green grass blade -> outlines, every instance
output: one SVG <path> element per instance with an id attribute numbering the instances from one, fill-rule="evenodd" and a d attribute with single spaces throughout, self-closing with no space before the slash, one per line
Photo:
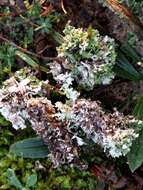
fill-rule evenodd
<path id="1" fill-rule="evenodd" d="M 49 70 L 45 67 L 40 65 L 30 57 L 26 54 L 18 50 L 15 52 L 15 56 L 16 55 L 22 59 L 24 61 L 30 66 L 34 68 L 34 69 L 38 69 L 44 72 L 48 72 Z"/>
<path id="2" fill-rule="evenodd" d="M 114 70 L 117 75 L 118 76 L 122 77 L 122 78 L 130 80 L 137 81 L 141 80 L 142 78 L 141 74 L 132 66 L 134 65 L 131 65 L 125 56 L 120 52 L 118 53 L 117 62 L 115 66 Z"/>
<path id="3" fill-rule="evenodd" d="M 134 141 L 132 147 L 131 146 L 131 151 L 128 153 L 127 158 L 129 166 L 132 172 L 134 172 L 137 168 L 141 166 L 143 162 L 143 130 L 141 130 L 139 137 Z"/>
<path id="4" fill-rule="evenodd" d="M 139 97 L 139 98 L 135 107 L 133 111 L 133 115 L 137 117 L 139 119 L 143 120 L 143 96 Z"/>

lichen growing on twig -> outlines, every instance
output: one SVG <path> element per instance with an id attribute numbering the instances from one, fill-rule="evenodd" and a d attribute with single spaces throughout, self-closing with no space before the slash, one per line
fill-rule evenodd
<path id="1" fill-rule="evenodd" d="M 128 126 L 141 122 L 130 116 L 125 116 L 117 111 L 116 110 L 112 113 L 108 113 L 104 112 L 99 102 L 82 99 L 78 99 L 72 102 L 67 102 L 64 104 L 61 102 L 52 103 L 47 97 L 45 85 L 49 81 L 41 81 L 37 79 L 34 72 L 27 68 L 25 68 L 17 72 L 16 72 L 14 76 L 4 82 L 4 86 L 0 91 L 0 112 L 6 119 L 10 121 L 15 129 L 22 129 L 26 127 L 28 122 L 35 132 L 42 137 L 44 142 L 48 145 L 50 153 L 49 155 L 55 168 L 62 164 L 66 164 L 75 165 L 83 169 L 87 167 L 80 159 L 80 150 L 82 146 L 86 146 L 88 149 L 88 144 L 85 140 L 92 140 L 92 142 L 98 144 L 103 148 L 104 152 L 113 157 L 117 157 L 128 154 L 133 140 L 138 137 L 138 132 L 132 127 Z M 84 136 L 79 135 L 79 131 L 83 131 Z"/>

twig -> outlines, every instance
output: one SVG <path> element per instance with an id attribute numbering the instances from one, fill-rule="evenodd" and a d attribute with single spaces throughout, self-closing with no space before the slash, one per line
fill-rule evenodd
<path id="1" fill-rule="evenodd" d="M 140 19 L 133 15 L 133 13 L 129 10 L 130 9 L 126 7 L 122 4 L 117 1 L 119 0 L 106 0 L 106 1 L 113 9 L 127 18 L 131 21 L 142 30 L 143 30 L 143 24 L 140 20 Z"/>
<path id="2" fill-rule="evenodd" d="M 1 40 L 6 42 L 14 47 L 15 47 L 23 52 L 28 54 L 39 58 L 39 55 L 35 54 L 36 53 L 31 52 L 28 50 L 19 46 L 13 42 L 9 40 L 0 34 L 0 38 Z"/>
<path id="3" fill-rule="evenodd" d="M 3 42 L 4 41 L 14 47 L 15 47 L 21 51 L 35 57 L 43 59 L 47 61 L 56 60 L 58 60 L 58 58 L 54 57 L 46 57 L 39 55 L 24 48 L 23 48 L 11 41 L 0 34 L 0 38 Z"/>
<path id="4" fill-rule="evenodd" d="M 64 4 L 63 0 L 61 0 L 61 7 L 64 13 L 67 14 L 67 12 L 64 6 Z"/>

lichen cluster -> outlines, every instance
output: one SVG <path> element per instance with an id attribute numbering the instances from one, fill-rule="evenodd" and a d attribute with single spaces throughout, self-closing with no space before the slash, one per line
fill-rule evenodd
<path id="1" fill-rule="evenodd" d="M 69 76 L 72 80 L 77 82 L 78 86 L 83 88 L 86 90 L 92 90 L 95 85 L 100 84 L 109 84 L 114 77 L 113 66 L 114 66 L 116 57 L 114 40 L 107 36 L 101 36 L 98 31 L 91 28 L 84 30 L 81 28 L 76 28 L 68 24 L 67 24 L 63 32 L 64 34 L 63 40 L 61 44 L 57 49 L 58 53 L 58 57 L 62 59 L 62 63 L 56 62 L 51 63 L 50 67 L 54 77 L 58 81 L 59 77 L 56 77 L 64 74 Z"/>
<path id="2" fill-rule="evenodd" d="M 25 68 L 18 71 L 16 72 L 14 76 L 7 80 L 3 83 L 3 87 L 4 88 L 0 89 L 0 111 L 5 118 L 10 121 L 15 129 L 22 129 L 26 128 L 26 119 L 29 119 L 29 114 L 28 114 L 26 109 L 29 103 L 29 101 L 33 96 L 37 95 L 41 96 L 39 95 L 44 92 L 42 88 L 43 82 L 38 80 L 34 75 L 37 73 L 32 72 L 31 69 L 27 68 Z"/>
<path id="3" fill-rule="evenodd" d="M 35 132 L 42 137 L 44 142 L 48 145 L 50 154 L 48 155 L 53 163 L 54 167 L 58 167 L 59 165 L 67 163 L 71 165 L 75 165 L 84 170 L 87 166 L 80 159 L 80 151 L 83 146 L 89 147 L 85 139 L 91 140 L 94 143 L 99 144 L 103 148 L 104 152 L 113 157 L 118 157 L 122 155 L 126 155 L 129 151 L 133 140 L 138 137 L 138 134 L 134 128 L 128 126 L 140 122 L 129 116 L 125 116 L 117 111 L 116 110 L 112 113 L 108 113 L 104 112 L 99 102 L 82 99 L 78 99 L 73 102 L 65 102 L 67 103 L 58 102 L 52 103 L 47 97 L 47 87 L 44 86 L 49 82 L 47 81 L 41 81 L 36 78 L 36 72 L 33 72 L 31 69 L 25 68 L 15 73 L 17 74 L 4 82 L 4 86 L 0 91 L 0 112 L 6 119 L 10 121 L 15 129 L 22 129 L 26 127 L 30 124 Z M 81 136 L 80 130 L 84 134 Z"/>
<path id="4" fill-rule="evenodd" d="M 113 67 L 115 63 L 116 54 L 114 41 L 110 38 L 106 36 L 102 37 L 97 30 L 92 29 L 84 30 L 80 28 L 77 29 L 67 24 L 64 31 L 65 36 L 64 36 L 62 44 L 57 48 L 58 55 L 56 61 L 50 62 L 50 71 L 52 74 L 58 85 L 58 93 L 65 98 L 63 102 L 57 101 L 56 99 L 51 101 L 49 94 L 50 88 L 54 89 L 50 83 L 50 79 L 46 81 L 39 80 L 37 77 L 37 72 L 31 69 L 26 67 L 17 72 L 3 83 L 3 87 L 0 90 L 0 113 L 8 120 L 12 123 L 13 128 L 18 129 L 23 129 L 30 125 L 37 135 L 41 136 L 45 144 L 47 145 L 50 152 L 47 156 L 52 160 L 54 168 L 62 164 L 76 165 L 81 169 L 87 168 L 87 165 L 81 159 L 81 151 L 82 147 L 90 147 L 89 142 L 99 145 L 107 155 L 113 157 L 125 156 L 130 150 L 133 140 L 138 137 L 138 129 L 133 128 L 135 124 L 142 124 L 142 121 L 140 121 L 131 116 L 125 116 L 116 110 L 111 113 L 105 112 L 100 102 L 83 99 L 80 98 L 79 86 L 87 90 L 91 90 L 97 84 L 109 84 L 114 77 Z"/>
<path id="5" fill-rule="evenodd" d="M 77 131 L 75 135 L 79 136 L 78 130 L 79 131 L 83 131 L 86 137 L 86 138 L 90 139 L 95 143 L 100 145 L 104 150 L 107 154 L 113 157 L 118 157 L 124 155 L 126 155 L 130 150 L 131 145 L 133 140 L 138 137 L 137 133 L 133 128 L 129 128 L 129 125 L 132 125 L 136 123 L 140 123 L 131 116 L 125 116 L 121 113 L 120 113 L 116 110 L 112 113 L 108 113 L 104 112 L 101 106 L 98 102 L 82 99 L 74 103 L 72 108 L 67 110 L 71 110 L 70 114 L 70 118 L 66 119 L 68 117 L 65 117 L 65 120 L 68 120 L 68 127 Z M 67 114 L 66 110 L 62 109 L 61 114 Z M 83 145 L 84 140 L 84 138 L 82 143 Z"/>
<path id="6" fill-rule="evenodd" d="M 15 73 L 17 74 L 4 82 L 3 89 L 0 90 L 0 113 L 8 120 L 12 123 L 13 128 L 18 129 L 22 129 L 26 128 L 28 123 L 32 126 L 33 130 L 40 136 L 42 137 L 44 141 L 48 146 L 51 153 L 49 156 L 52 160 L 54 167 L 58 167 L 61 163 L 72 163 L 76 162 L 82 167 L 78 158 L 78 147 L 74 146 L 72 140 L 72 136 L 65 127 L 64 124 L 59 121 L 56 116 L 56 111 L 54 105 L 52 105 L 51 101 L 46 98 L 46 88 L 43 86 L 49 81 L 40 81 L 33 75 L 36 74 L 27 68 L 25 68 Z"/>

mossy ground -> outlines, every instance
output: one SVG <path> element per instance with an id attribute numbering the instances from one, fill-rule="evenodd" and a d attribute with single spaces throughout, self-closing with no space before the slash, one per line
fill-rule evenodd
<path id="1" fill-rule="evenodd" d="M 9 126 L 1 126 L 0 135 L 0 189 L 3 190 L 15 190 L 15 187 L 11 186 L 8 180 L 7 176 L 7 172 L 8 168 L 10 168 L 14 170 L 19 180 L 24 184 L 26 180 L 26 178 L 32 174 L 36 174 L 38 175 L 38 179 L 36 184 L 34 188 L 32 189 L 39 190 L 58 190 L 56 189 L 62 190 L 66 189 L 83 190 L 83 189 L 88 190 L 94 190 L 96 186 L 96 178 L 88 172 L 84 171 L 82 172 L 77 169 L 70 169 L 66 166 L 61 168 L 56 169 L 52 169 L 51 167 L 51 163 L 47 160 L 43 159 L 37 160 L 30 159 L 26 159 L 12 155 L 9 152 L 9 146 L 18 140 L 22 140 L 25 136 L 25 139 L 28 135 L 30 137 L 34 135 L 30 135 L 32 131 L 31 130 L 27 130 L 20 132 L 10 131 L 11 127 Z"/>

